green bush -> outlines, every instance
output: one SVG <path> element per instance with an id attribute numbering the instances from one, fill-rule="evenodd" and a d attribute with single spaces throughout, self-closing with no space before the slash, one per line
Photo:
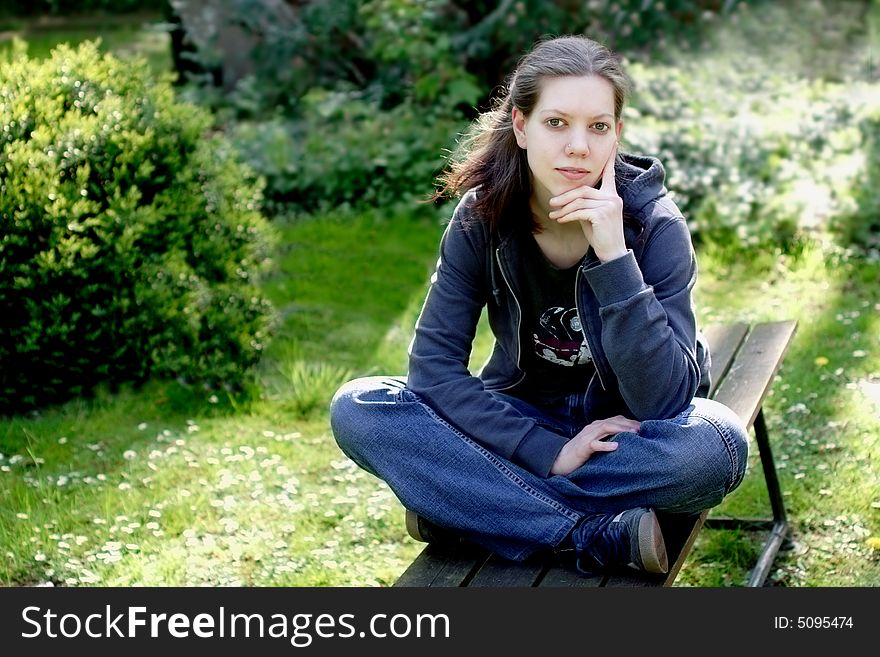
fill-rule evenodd
<path id="1" fill-rule="evenodd" d="M 255 288 L 258 276 L 266 266 L 273 233 L 260 213 L 261 185 L 223 138 L 210 134 L 211 117 L 201 109 L 175 101 L 169 82 L 152 80 L 145 61 L 124 62 L 99 52 L 93 42 L 74 49 L 61 45 L 44 61 L 29 60 L 21 47 L 0 69 L 0 302 L 0 413 L 62 400 L 87 391 L 100 382 L 142 381 L 149 377 L 180 377 L 213 385 L 240 386 L 248 367 L 258 360 L 270 327 L 271 307 Z"/>
<path id="2" fill-rule="evenodd" d="M 456 137 L 512 69 L 520 55 L 542 35 L 584 32 L 620 47 L 655 44 L 654 36 L 667 29 L 696 38 L 705 22 L 726 12 L 711 0 L 676 0 L 669 2 L 595 0 L 587 3 L 535 0 L 498 3 L 457 2 L 452 0 L 341 0 L 337 2 L 286 2 L 173 0 L 205 80 L 220 81 L 224 89 L 205 87 L 185 91 L 192 98 L 217 109 L 218 118 L 251 165 L 267 179 L 266 197 L 274 203 L 292 203 L 301 211 L 343 204 L 373 204 L 429 195 L 444 164 L 444 152 L 453 148 Z M 221 47 L 225 41 L 251 43 L 250 53 Z"/>
<path id="3" fill-rule="evenodd" d="M 266 197 L 272 203 L 293 205 L 299 209 L 309 211 L 347 206 L 391 206 L 398 202 L 429 198 L 434 191 L 433 180 L 445 164 L 444 152 L 453 147 L 455 136 L 467 126 L 461 117 L 407 103 L 383 112 L 373 103 L 342 93 L 314 92 L 304 100 L 309 109 L 301 120 L 278 118 L 263 122 L 237 122 L 231 128 L 230 137 L 248 164 L 267 180 Z"/>
<path id="4" fill-rule="evenodd" d="M 852 210 L 836 217 L 832 225 L 844 245 L 880 250 L 880 106 L 874 106 L 858 124 L 864 158 L 860 163 L 857 180 L 852 193 Z"/>
<path id="5" fill-rule="evenodd" d="M 280 105 L 296 112 L 298 100 L 314 87 L 335 88 L 341 83 L 369 90 L 386 108 L 472 76 L 485 100 L 496 85 L 501 84 L 523 52 L 544 35 L 585 33 L 619 51 L 651 51 L 673 37 L 676 46 L 699 42 L 705 28 L 743 5 L 759 4 L 759 0 L 732 3 L 715 0 L 595 0 L 576 2 L 569 0 L 525 0 L 497 2 L 442 0 L 276 0 L 170 0 L 175 13 L 181 18 L 181 28 L 193 50 L 189 53 L 214 82 L 221 80 L 235 105 L 238 83 L 245 84 L 248 110 L 273 108 Z"/>
<path id="6" fill-rule="evenodd" d="M 774 74 L 744 53 L 736 62 L 711 62 L 660 68 L 632 65 L 632 71 L 638 90 L 626 118 L 625 145 L 632 150 L 659 155 L 668 171 L 668 184 L 698 240 L 736 242 L 747 248 L 766 246 L 789 249 L 807 232 L 827 229 L 836 217 L 850 213 L 862 146 L 857 117 L 863 112 L 864 102 L 849 91 L 853 86 Z M 877 199 L 880 187 L 865 185 L 864 196 Z"/>
<path id="7" fill-rule="evenodd" d="M 535 40 L 545 35 L 583 32 L 628 55 L 638 92 L 627 116 L 626 148 L 661 157 L 668 170 L 668 184 L 686 215 L 696 239 L 737 244 L 744 248 L 796 248 L 805 234 L 833 227 L 848 242 L 867 243 L 876 232 L 877 174 L 864 173 L 863 145 L 877 144 L 871 122 L 860 123 L 865 103 L 848 94 L 862 67 L 839 56 L 823 55 L 822 67 L 800 47 L 804 43 L 823 51 L 865 36 L 860 2 L 810 5 L 809 11 L 795 3 L 751 2 L 614 0 L 479 3 L 448 0 L 342 0 L 338 3 L 232 0 L 203 32 L 219 31 L 221 22 L 238 16 L 255 41 L 252 72 L 227 93 L 215 89 L 200 98 L 221 109 L 219 119 L 251 166 L 267 178 L 267 198 L 306 211 L 344 204 L 385 204 L 413 196 L 424 198 L 456 137 Z M 829 36 L 814 26 L 826 22 L 836 27 Z M 727 32 L 734 23 L 746 31 L 735 39 Z M 877 98 L 875 83 L 862 79 L 870 96 Z M 202 46 L 200 57 L 223 51 Z M 221 59 L 205 60 L 210 67 L 223 66 Z M 178 8 L 196 0 L 173 0 Z M 700 50 L 715 41 L 720 49 Z"/>

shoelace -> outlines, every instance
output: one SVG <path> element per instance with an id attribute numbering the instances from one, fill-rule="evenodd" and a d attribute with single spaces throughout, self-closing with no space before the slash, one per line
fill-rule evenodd
<path id="1" fill-rule="evenodd" d="M 614 516 L 604 515 L 581 523 L 576 531 L 575 540 L 575 546 L 585 546 L 579 550 L 579 556 L 594 560 L 597 565 L 602 567 L 612 564 L 626 564 L 631 561 L 630 538 L 627 524 L 621 521 L 612 522 Z"/>

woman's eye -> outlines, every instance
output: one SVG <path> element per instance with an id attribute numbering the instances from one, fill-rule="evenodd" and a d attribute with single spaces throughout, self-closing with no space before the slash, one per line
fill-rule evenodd
<path id="1" fill-rule="evenodd" d="M 601 132 L 605 132 L 609 129 L 609 125 L 607 123 L 601 122 L 597 122 L 594 126 L 595 129 Z"/>
<path id="2" fill-rule="evenodd" d="M 547 120 L 547 124 L 551 127 L 555 128 L 557 127 L 561 127 L 563 124 L 562 120 L 558 118 L 551 118 Z"/>

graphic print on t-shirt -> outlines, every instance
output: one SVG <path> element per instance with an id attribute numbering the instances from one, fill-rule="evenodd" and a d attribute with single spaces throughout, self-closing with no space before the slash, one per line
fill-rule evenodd
<path id="1" fill-rule="evenodd" d="M 589 348 L 583 334 L 576 308 L 565 309 L 561 307 L 551 307 L 544 311 L 539 320 L 537 328 L 537 332 L 533 333 L 533 342 L 536 355 L 543 359 L 556 364 L 566 366 L 583 365 L 589 362 L 591 358 Z"/>

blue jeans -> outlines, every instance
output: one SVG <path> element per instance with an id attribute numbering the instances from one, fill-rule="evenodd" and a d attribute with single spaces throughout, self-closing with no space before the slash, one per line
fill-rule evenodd
<path id="1" fill-rule="evenodd" d="M 742 482 L 747 462 L 749 439 L 739 419 L 725 405 L 696 397 L 688 408 L 672 419 L 644 421 L 638 433 L 623 432 L 612 438 L 620 444 L 616 451 L 596 453 L 572 474 L 541 477 L 493 453 L 449 424 L 405 385 L 403 378 L 367 377 L 344 384 L 331 401 L 331 426 L 338 445 L 356 464 L 385 481 L 406 508 L 439 525 L 450 528 L 503 557 L 517 561 L 558 546 L 583 516 L 613 513 L 644 506 L 671 513 L 695 513 L 716 505 Z M 539 408 L 516 397 L 492 392 L 544 426 L 571 438 L 585 426 L 584 395 L 574 394 L 552 406 Z"/>

